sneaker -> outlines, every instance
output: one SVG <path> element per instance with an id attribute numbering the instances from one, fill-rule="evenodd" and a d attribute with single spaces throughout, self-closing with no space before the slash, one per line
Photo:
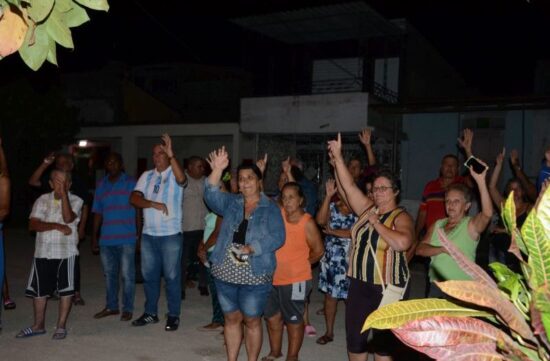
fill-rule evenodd
<path id="1" fill-rule="evenodd" d="M 133 321 L 132 320 L 132 325 L 135 326 L 142 326 L 153 323 L 158 323 L 159 319 L 157 315 L 147 314 L 149 313 L 145 313 L 137 319 Z"/>
<path id="2" fill-rule="evenodd" d="M 166 323 L 165 330 L 168 331 L 174 331 L 178 329 L 180 320 L 179 317 L 172 316 L 168 316 Z"/>

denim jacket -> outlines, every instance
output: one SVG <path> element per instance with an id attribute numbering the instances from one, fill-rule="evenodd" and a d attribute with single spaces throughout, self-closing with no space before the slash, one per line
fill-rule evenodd
<path id="1" fill-rule="evenodd" d="M 283 245 L 285 240 L 285 228 L 279 207 L 261 192 L 260 201 L 250 217 L 245 239 L 245 243 L 254 249 L 254 253 L 250 256 L 249 261 L 254 275 L 273 274 L 276 264 L 275 251 Z M 227 248 L 233 239 L 233 234 L 238 228 L 243 219 L 244 211 L 244 199 L 242 195 L 221 192 L 219 186 L 211 186 L 206 178 L 205 185 L 204 200 L 210 209 L 223 217 L 220 233 L 210 259 L 213 264 L 218 264 L 222 263 Z"/>

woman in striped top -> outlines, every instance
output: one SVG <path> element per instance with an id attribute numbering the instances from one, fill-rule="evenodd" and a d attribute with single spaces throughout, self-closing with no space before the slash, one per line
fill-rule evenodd
<path id="1" fill-rule="evenodd" d="M 402 208 L 398 207 L 398 197 L 399 191 L 395 177 L 390 172 L 382 171 L 375 176 L 372 189 L 373 200 L 366 196 L 355 184 L 345 164 L 342 154 L 341 137 L 338 133 L 338 138 L 328 142 L 329 156 L 334 167 L 336 179 L 346 201 L 359 218 L 353 227 L 351 234 L 352 238 L 348 274 L 350 282 L 346 304 L 346 336 L 349 361 L 366 361 L 368 356 L 367 351 L 367 340 L 368 332 L 361 334 L 362 325 L 370 313 L 377 309 L 382 299 L 384 289 L 389 285 L 405 287 L 410 276 L 406 258 L 406 252 L 412 244 L 414 236 L 414 226 L 411 216 Z M 376 331 L 373 336 L 375 360 L 392 360 L 389 350 L 394 350 L 391 333 L 387 331 L 381 332 Z"/>

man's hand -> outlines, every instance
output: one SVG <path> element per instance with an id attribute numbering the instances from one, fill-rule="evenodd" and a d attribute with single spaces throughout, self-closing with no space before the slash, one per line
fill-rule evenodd
<path id="1" fill-rule="evenodd" d="M 197 256 L 201 262 L 203 264 L 207 262 L 207 258 L 206 257 L 207 251 L 203 242 L 199 242 L 197 253 Z"/>
<path id="2" fill-rule="evenodd" d="M 164 203 L 156 202 L 151 201 L 151 207 L 159 211 L 161 211 L 166 217 L 168 214 L 168 209 L 166 205 Z"/>
<path id="3" fill-rule="evenodd" d="M 55 154 L 54 152 L 50 152 L 43 160 L 43 163 L 49 166 L 50 165 L 55 161 Z"/>
<path id="4" fill-rule="evenodd" d="M 474 134 L 472 130 L 467 128 L 463 130 L 463 137 L 457 139 L 459 144 L 461 148 L 463 148 L 467 156 L 473 155 L 472 151 L 472 147 Z"/>
<path id="5" fill-rule="evenodd" d="M 510 153 L 510 161 L 513 167 L 520 167 L 519 154 L 517 150 L 516 149 L 512 149 Z"/>
<path id="6" fill-rule="evenodd" d="M 265 153 L 263 159 L 259 159 L 256 163 L 256 166 L 259 168 L 262 175 L 264 174 L 267 166 L 268 159 L 268 155 L 269 154 Z"/>
<path id="7" fill-rule="evenodd" d="M 503 148 L 501 152 L 500 151 L 496 158 L 496 165 L 498 166 L 502 166 L 503 162 L 505 158 L 505 148 Z"/>
<path id="8" fill-rule="evenodd" d="M 224 170 L 229 164 L 229 159 L 227 151 L 225 149 L 225 145 L 220 148 L 210 153 L 207 159 L 206 159 L 212 170 L 216 169 L 220 171 L 220 172 Z"/>
<path id="9" fill-rule="evenodd" d="M 369 128 L 365 128 L 360 132 L 358 136 L 360 140 L 361 143 L 365 146 L 370 145 L 371 139 L 372 130 Z"/>
<path id="10" fill-rule="evenodd" d="M 172 142 L 170 136 L 166 133 L 162 135 L 161 138 L 164 144 L 160 146 L 161 148 L 166 154 L 169 158 L 172 158 L 174 155 L 172 147 Z"/>

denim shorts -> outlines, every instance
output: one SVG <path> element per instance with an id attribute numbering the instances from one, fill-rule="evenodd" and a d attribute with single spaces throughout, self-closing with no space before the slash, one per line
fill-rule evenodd
<path id="1" fill-rule="evenodd" d="M 244 285 L 225 282 L 218 279 L 215 279 L 216 288 L 220 305 L 224 314 L 232 313 L 239 310 L 244 316 L 251 318 L 261 317 L 269 295 L 272 288 L 272 284 L 250 285 Z"/>

